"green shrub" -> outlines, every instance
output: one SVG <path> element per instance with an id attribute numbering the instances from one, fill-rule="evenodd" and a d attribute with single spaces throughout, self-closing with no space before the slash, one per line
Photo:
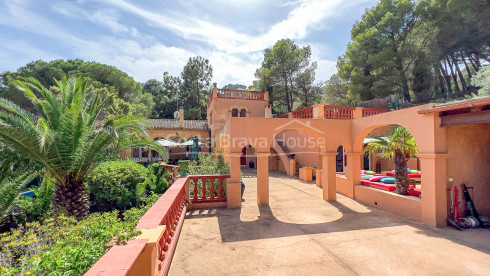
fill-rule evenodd
<path id="1" fill-rule="evenodd" d="M 141 197 L 146 193 L 147 179 L 150 177 L 149 170 L 145 167 L 130 160 L 124 161 L 112 161 L 101 163 L 88 177 L 87 184 L 91 198 L 97 205 L 99 209 L 105 210 L 109 209 L 111 210 L 115 208 L 120 209 L 125 209 L 136 206 L 139 202 Z"/>
<path id="2" fill-rule="evenodd" d="M 189 175 L 221 175 L 230 173 L 230 167 L 229 162 L 225 162 L 223 156 L 215 150 L 214 154 L 207 155 L 203 153 L 199 153 L 199 163 L 195 161 L 191 161 L 189 168 Z M 207 196 L 210 197 L 211 185 L 211 181 L 208 180 L 206 184 Z M 218 196 L 219 188 L 219 181 L 215 179 L 214 183 L 215 189 L 215 196 Z M 202 195 L 202 187 L 203 183 L 200 179 L 198 182 L 198 189 L 199 193 L 198 196 L 201 197 Z M 191 184 L 190 190 L 192 198 L 195 184 Z M 226 195 L 226 179 L 223 183 L 225 191 L 224 192 Z"/>
<path id="3" fill-rule="evenodd" d="M 135 228 L 139 220 L 143 215 L 160 196 L 154 194 L 142 200 L 147 204 L 143 207 L 130 209 L 123 214 L 124 219 L 121 220 L 118 211 L 91 214 L 87 219 L 77 222 L 75 218 L 62 216 L 55 219 L 47 219 L 41 223 L 37 222 L 29 223 L 9 233 L 0 234 L 0 275 L 82 275 L 91 268 L 97 261 L 102 256 L 108 251 L 107 244 L 112 241 L 119 243 L 123 242 L 140 233 Z"/>
<path id="4" fill-rule="evenodd" d="M 15 217 L 16 222 L 19 224 L 27 222 L 42 221 L 47 218 L 52 214 L 52 200 L 54 195 L 55 189 L 54 183 L 49 180 L 45 178 L 41 183 L 39 187 L 31 187 L 30 189 L 36 194 L 36 198 L 31 198 L 23 197 L 19 198 L 18 206 L 22 210 L 21 214 Z"/>
<path id="5" fill-rule="evenodd" d="M 169 177 L 169 173 L 166 172 L 165 169 L 157 164 L 152 164 L 150 168 L 150 171 L 152 175 L 151 178 L 152 183 L 153 191 L 154 192 L 158 194 L 163 194 L 169 187 L 171 183 L 170 184 Z"/>

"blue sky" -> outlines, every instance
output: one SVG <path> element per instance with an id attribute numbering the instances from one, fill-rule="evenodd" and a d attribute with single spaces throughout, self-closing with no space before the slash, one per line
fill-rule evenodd
<path id="1" fill-rule="evenodd" d="M 213 67 L 213 82 L 217 82 L 219 87 L 231 83 L 252 84 L 254 73 L 263 59 L 263 50 L 272 46 L 281 38 L 290 38 L 300 45 L 310 45 L 312 49 L 312 61 L 318 61 L 316 80 L 321 81 L 327 80 L 336 70 L 335 66 L 338 56 L 344 52 L 350 39 L 350 31 L 355 21 L 360 19 L 365 9 L 375 6 L 378 0 L 301 0 L 295 1 L 281 0 L 199 0 L 189 1 L 73 0 L 0 0 L 0 71 L 13 71 L 33 60 L 73 59 L 78 58 L 88 61 L 94 61 L 115 66 L 141 82 L 154 78 L 161 80 L 164 70 L 178 76 L 189 57 L 200 55 L 210 60 Z"/>

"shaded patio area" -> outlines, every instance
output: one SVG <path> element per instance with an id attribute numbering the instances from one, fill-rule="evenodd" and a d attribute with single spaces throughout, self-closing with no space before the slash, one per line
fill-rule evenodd
<path id="1" fill-rule="evenodd" d="M 367 207 L 338 193 L 336 203 L 322 200 L 322 190 L 313 183 L 306 183 L 281 173 L 270 172 L 270 206 L 258 206 L 255 171 L 243 170 L 246 189 L 241 209 L 199 209 L 188 212 L 170 270 L 170 275 L 283 275 L 287 274 L 330 275 L 473 275 L 488 275 L 490 271 L 490 231 L 482 229 L 473 229 L 460 232 L 451 228 L 434 228 L 410 219 Z"/>

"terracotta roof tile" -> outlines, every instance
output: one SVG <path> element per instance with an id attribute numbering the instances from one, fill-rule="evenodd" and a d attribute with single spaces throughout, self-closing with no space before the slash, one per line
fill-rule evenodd
<path id="1" fill-rule="evenodd" d="M 148 119 L 149 122 L 154 129 L 179 129 L 202 130 L 209 130 L 209 126 L 208 125 L 207 120 L 184 120 L 184 124 L 182 128 L 179 125 L 179 120 L 177 119 Z"/>

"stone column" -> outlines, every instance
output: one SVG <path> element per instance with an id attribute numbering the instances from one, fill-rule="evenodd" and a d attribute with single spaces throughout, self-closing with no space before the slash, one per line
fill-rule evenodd
<path id="1" fill-rule="evenodd" d="M 266 152 L 264 153 L 256 153 L 257 159 L 257 200 L 259 205 L 269 205 L 269 160 L 270 152 Z"/>
<path id="2" fill-rule="evenodd" d="M 353 152 L 349 153 L 346 153 L 347 159 L 347 183 L 349 186 L 347 190 L 348 190 L 348 192 L 347 196 L 351 198 L 355 198 L 355 186 L 361 184 L 360 172 L 361 170 L 361 160 L 364 155 L 362 152 Z"/>
<path id="3" fill-rule="evenodd" d="M 242 154 L 241 152 L 239 153 L 233 153 L 227 154 L 230 162 L 230 173 L 231 177 L 227 181 L 226 193 L 227 199 L 227 208 L 241 208 L 241 175 L 240 158 Z"/>
<path id="4" fill-rule="evenodd" d="M 321 153 L 322 157 L 322 177 L 321 181 L 323 188 L 323 199 L 330 201 L 336 201 L 336 158 L 337 152 L 328 152 L 326 153 Z"/>
<path id="5" fill-rule="evenodd" d="M 421 171 L 422 203 L 421 201 L 422 211 L 422 221 L 427 224 L 432 226 L 439 227 L 447 225 L 446 218 L 447 220 L 447 201 L 446 168 L 446 162 L 447 154 L 435 153 L 429 154 L 420 154 L 416 155 L 420 158 Z"/>

